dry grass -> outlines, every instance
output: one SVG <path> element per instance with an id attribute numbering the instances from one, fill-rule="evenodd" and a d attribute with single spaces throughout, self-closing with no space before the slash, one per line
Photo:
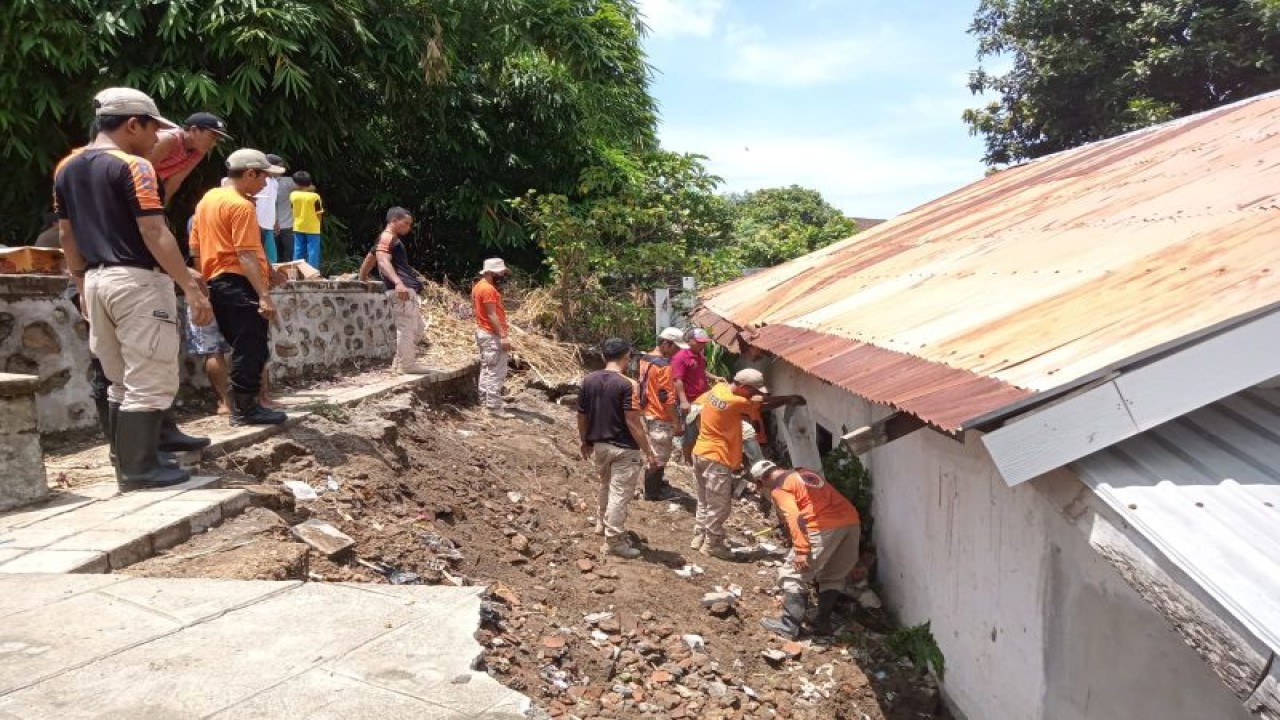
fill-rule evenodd
<path id="1" fill-rule="evenodd" d="M 539 287 L 522 293 L 511 301 L 509 316 L 514 359 L 518 365 L 526 365 L 532 376 L 551 386 L 579 381 L 582 373 L 581 357 L 576 346 L 557 341 L 544 334 L 549 319 L 556 317 L 555 303 L 548 292 Z M 426 282 L 422 294 L 422 311 L 432 345 L 427 357 L 442 364 L 457 364 L 476 358 L 475 327 L 470 298 L 459 289 L 451 285 Z"/>

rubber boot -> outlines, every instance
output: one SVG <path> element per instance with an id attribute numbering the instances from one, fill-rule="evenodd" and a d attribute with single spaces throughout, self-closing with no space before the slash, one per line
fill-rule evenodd
<path id="1" fill-rule="evenodd" d="M 115 419 L 115 443 L 119 460 L 118 480 L 122 484 L 147 487 L 164 487 L 184 482 L 191 477 L 184 469 L 161 466 L 157 456 L 157 449 L 160 425 L 163 420 L 163 411 L 145 411 L 117 411 Z"/>
<path id="2" fill-rule="evenodd" d="M 190 436 L 186 434 L 179 429 L 173 417 L 173 412 L 171 408 L 164 412 L 159 437 L 159 449 L 163 451 L 176 452 L 184 452 L 202 449 L 209 446 L 211 442 L 210 438 Z"/>
<path id="3" fill-rule="evenodd" d="M 666 465 L 646 470 L 644 478 L 644 498 L 649 501 L 660 501 L 672 499 L 677 495 L 665 479 Z"/>
<path id="4" fill-rule="evenodd" d="M 234 426 L 245 425 L 271 425 L 284 423 L 287 419 L 287 415 L 283 412 L 263 408 L 257 401 L 256 393 L 245 393 L 235 391 L 231 393 L 232 410 L 229 423 Z"/>
<path id="5" fill-rule="evenodd" d="M 114 434 L 111 416 L 111 403 L 105 398 L 96 398 L 95 396 L 94 401 L 98 417 L 98 423 L 105 440 L 109 445 L 113 445 Z M 114 448 L 112 448 L 112 455 L 114 455 Z"/>
<path id="6" fill-rule="evenodd" d="M 120 404 L 104 401 L 107 405 L 107 420 L 103 432 L 110 432 L 108 439 L 110 461 L 116 471 L 118 480 L 120 474 L 119 463 L 115 445 L 115 429 L 116 419 L 120 411 Z M 157 461 L 162 467 L 171 468 L 181 468 L 181 463 L 177 456 L 170 452 L 157 450 Z"/>
<path id="7" fill-rule="evenodd" d="M 784 597 L 782 615 L 776 618 L 762 618 L 760 622 L 763 627 L 776 634 L 790 640 L 796 639 L 799 635 L 808 604 L 808 593 L 786 593 Z"/>
<path id="8" fill-rule="evenodd" d="M 834 629 L 831 622 L 832 614 L 841 594 L 839 590 L 831 590 L 818 592 L 817 613 L 811 625 L 812 633 L 816 636 L 829 636 L 833 634 Z"/>

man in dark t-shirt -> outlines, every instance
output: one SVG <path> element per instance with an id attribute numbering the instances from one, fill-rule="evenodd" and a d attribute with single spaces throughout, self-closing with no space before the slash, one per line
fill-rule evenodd
<path id="1" fill-rule="evenodd" d="M 631 356 L 631 347 L 625 340 L 614 338 L 603 342 L 602 353 L 606 362 L 605 369 L 591 373 L 584 379 L 578 402 L 578 424 L 582 456 L 593 461 L 599 474 L 597 531 L 605 536 L 604 552 L 625 558 L 637 558 L 641 552 L 631 544 L 625 530 L 625 522 L 629 503 L 646 466 L 655 468 L 657 460 L 644 429 L 638 384 L 623 374 Z"/>
<path id="2" fill-rule="evenodd" d="M 379 238 L 375 250 L 378 267 L 391 308 L 391 313 L 395 324 L 397 339 L 395 356 L 392 365 L 392 372 L 398 373 L 421 374 L 429 371 L 417 363 L 417 347 L 425 328 L 421 314 L 419 293 L 422 289 L 422 284 L 409 262 L 403 238 L 411 229 L 413 221 L 412 215 L 403 207 L 393 207 L 387 212 L 386 225 Z"/>

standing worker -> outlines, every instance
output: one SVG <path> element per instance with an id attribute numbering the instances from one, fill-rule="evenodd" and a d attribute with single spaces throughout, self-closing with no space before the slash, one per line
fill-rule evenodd
<path id="1" fill-rule="evenodd" d="M 641 404 L 644 425 L 651 445 L 656 455 L 657 465 L 646 470 L 644 478 L 644 498 L 650 501 L 660 501 L 672 498 L 675 493 L 665 479 L 666 466 L 673 451 L 673 442 L 681 427 L 681 419 L 677 410 L 678 403 L 671 375 L 670 360 L 683 346 L 683 334 L 678 328 L 668 327 L 659 334 L 657 346 L 652 353 L 640 357 L 638 365 Z"/>
<path id="2" fill-rule="evenodd" d="M 779 569 L 779 584 L 784 593 L 783 614 L 778 618 L 763 618 L 761 624 L 767 629 L 789 639 L 798 637 L 808 606 L 808 585 L 816 582 L 818 594 L 818 612 L 811 626 L 814 636 L 832 635 L 831 616 L 845 583 L 859 560 L 860 518 L 856 508 L 817 472 L 803 468 L 788 470 L 763 459 L 750 468 L 762 494 L 767 494 L 781 513 L 792 542 L 792 550 L 787 563 Z"/>
<path id="3" fill-rule="evenodd" d="M 277 258 L 282 260 L 286 258 L 299 259 L 294 256 L 294 214 L 291 199 L 291 193 L 297 188 L 294 178 L 286 174 L 277 178 L 276 221 L 278 228 L 276 232 Z M 288 168 L 282 157 L 275 154 L 268 154 L 266 159 L 274 165 Z M 316 265 L 315 270 L 321 269 Z"/>
<path id="4" fill-rule="evenodd" d="M 192 259 L 207 281 L 218 328 L 231 347 L 231 425 L 266 425 L 283 423 L 287 418 L 285 413 L 263 407 L 259 400 L 263 373 L 269 354 L 268 339 L 269 324 L 276 312 L 270 294 L 271 283 L 278 278 L 268 263 L 258 226 L 253 197 L 261 191 L 269 176 L 284 173 L 284 168 L 270 164 L 262 152 L 251 149 L 241 149 L 231 153 L 226 162 L 230 185 L 209 190 L 196 207 L 192 245 L 200 254 Z"/>
<path id="5" fill-rule="evenodd" d="M 476 338 L 480 353 L 481 364 L 478 385 L 480 404 L 494 416 L 507 418 L 514 417 L 504 409 L 503 386 L 507 374 L 511 343 L 509 339 L 509 329 L 501 291 L 501 287 L 510 274 L 502 258 L 491 258 L 484 261 L 481 279 L 474 284 L 472 291 L 473 309 L 477 325 Z"/>
<path id="6" fill-rule="evenodd" d="M 601 345 L 606 368 L 590 373 L 584 378 L 578 400 L 577 422 L 583 458 L 592 460 L 599 474 L 597 517 L 605 538 L 603 552 L 625 558 L 639 557 L 641 551 L 630 544 L 625 528 L 628 507 L 644 468 L 656 468 L 657 460 L 643 425 L 639 395 L 639 384 L 624 375 L 631 353 L 630 343 L 622 339 L 610 338 Z"/>
<path id="7" fill-rule="evenodd" d="M 688 418 L 694 401 L 709 389 L 713 380 L 720 382 L 721 378 L 708 374 L 705 349 L 711 338 L 702 328 L 693 328 L 688 333 L 688 344 L 671 359 L 671 374 L 682 418 Z M 698 421 L 696 418 L 686 423 L 681 442 L 681 452 L 687 464 L 692 462 L 691 453 L 698 434 Z"/>
<path id="8" fill-rule="evenodd" d="M 376 259 L 389 303 L 396 330 L 396 350 L 392 365 L 392 373 L 421 374 L 430 371 L 417 363 L 417 348 L 424 331 L 420 295 L 423 285 L 410 265 L 403 239 L 412 228 L 413 216 L 403 207 L 393 207 L 386 213 L 386 223 L 375 248 Z M 294 230 L 301 236 L 300 223 Z M 294 193 L 295 198 L 301 194 L 300 190 Z"/>
<path id="9" fill-rule="evenodd" d="M 108 440 L 118 460 L 118 480 L 124 485 L 165 486 L 187 481 L 190 474 L 180 468 L 162 466 L 157 456 L 161 426 L 178 388 L 178 318 L 174 282 L 183 289 L 194 318 L 205 323 L 212 321 L 210 302 L 200 279 L 186 267 L 177 243 L 166 223 L 158 178 L 147 157 L 158 141 L 158 130 L 177 127 L 162 117 L 150 96 L 131 88 L 108 88 L 94 98 L 96 138 L 61 161 L 54 174 L 54 204 L 59 217 L 61 244 L 90 326 L 90 349 L 101 363 L 109 388 Z"/>
<path id="10" fill-rule="evenodd" d="M 264 176 L 265 182 L 254 198 L 257 221 L 261 237 L 260 243 L 264 249 L 267 262 L 272 265 L 280 261 L 277 252 L 278 251 L 275 234 L 278 229 L 277 215 L 278 183 L 275 177 L 269 176 Z M 277 165 L 272 165 L 280 170 L 281 175 L 285 169 Z M 265 155 L 263 155 L 264 161 L 268 162 Z M 227 180 L 232 180 L 228 175 Z"/>
<path id="11" fill-rule="evenodd" d="M 768 392 L 763 375 L 755 369 L 746 369 L 736 373 L 731 384 L 719 383 L 695 401 L 701 406 L 698 436 L 692 451 L 696 505 L 694 536 L 690 547 L 712 557 L 727 560 L 733 559 L 732 551 L 726 543 L 724 526 L 732 507 L 734 472 L 743 464 L 743 421 L 759 415 L 761 409 L 788 403 L 804 402 L 797 396 L 764 397 Z"/>

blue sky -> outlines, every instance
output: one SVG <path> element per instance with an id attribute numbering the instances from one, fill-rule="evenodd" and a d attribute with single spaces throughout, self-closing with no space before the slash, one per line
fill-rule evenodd
<path id="1" fill-rule="evenodd" d="M 724 190 L 735 191 L 796 184 L 814 188 L 851 216 L 890 217 L 983 176 L 981 139 L 970 136 L 960 116 L 964 109 L 982 104 L 965 86 L 969 71 L 977 67 L 974 39 L 966 34 L 977 1 L 943 2 L 936 0 L 639 0 L 651 32 L 644 45 L 656 70 L 653 91 L 660 105 L 662 143 L 667 149 L 708 155 L 712 171 L 725 179 Z"/>

